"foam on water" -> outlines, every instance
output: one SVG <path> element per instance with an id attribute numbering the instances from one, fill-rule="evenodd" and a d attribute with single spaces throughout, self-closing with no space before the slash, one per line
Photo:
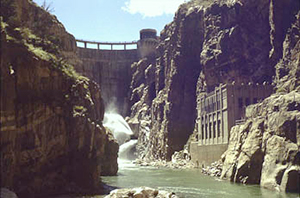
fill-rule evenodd
<path id="1" fill-rule="evenodd" d="M 131 135 L 133 135 L 133 133 L 129 126 L 125 120 L 122 116 L 116 113 L 106 113 L 105 112 L 104 117 L 103 125 L 111 130 L 114 136 L 117 140 L 120 146 L 121 145 L 125 143 L 125 142 L 129 140 Z"/>
<path id="2" fill-rule="evenodd" d="M 133 160 L 135 159 L 134 150 L 135 147 L 137 143 L 137 140 L 131 140 L 121 145 L 119 149 L 119 158 L 122 159 L 126 159 Z"/>
<path id="3" fill-rule="evenodd" d="M 117 140 L 119 144 L 119 159 L 118 161 L 119 165 L 125 164 L 122 162 L 125 160 L 133 160 L 135 159 L 134 150 L 135 152 L 135 147 L 137 143 L 137 140 L 130 140 L 130 136 L 134 134 L 133 133 L 130 127 L 123 117 L 120 115 L 116 113 L 105 113 L 104 116 L 104 120 L 103 125 L 112 131 L 112 132 L 114 136 Z M 120 161 L 121 158 L 123 161 Z"/>

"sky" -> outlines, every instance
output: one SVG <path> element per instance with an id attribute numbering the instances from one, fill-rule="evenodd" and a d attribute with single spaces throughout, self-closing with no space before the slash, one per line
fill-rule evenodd
<path id="1" fill-rule="evenodd" d="M 186 1 L 184 0 L 46 0 L 46 4 L 50 6 L 53 10 L 51 13 L 57 16 L 58 20 L 63 23 L 68 32 L 74 35 L 76 39 L 80 39 L 92 41 L 113 42 L 122 42 L 126 41 L 128 42 L 140 39 L 139 38 L 139 30 L 146 28 L 152 28 L 157 30 L 158 35 L 165 25 L 171 22 L 179 5 Z M 45 0 L 32 0 L 41 6 Z"/>

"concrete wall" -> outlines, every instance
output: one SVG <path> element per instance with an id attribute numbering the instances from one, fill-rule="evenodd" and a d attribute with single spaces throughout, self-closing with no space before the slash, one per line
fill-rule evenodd
<path id="1" fill-rule="evenodd" d="M 128 105 L 130 83 L 131 81 L 131 64 L 138 60 L 138 54 L 137 49 L 129 50 L 102 50 L 96 49 L 82 48 L 78 47 L 77 52 L 79 57 L 83 62 L 82 73 L 91 79 L 97 82 L 100 86 L 102 91 L 102 95 L 107 110 L 111 108 L 110 104 L 114 104 L 118 112 L 124 116 L 126 116 L 130 107 Z"/>
<path id="2" fill-rule="evenodd" d="M 190 145 L 190 150 L 191 158 L 192 162 L 193 162 L 200 167 L 210 165 L 211 163 L 216 161 L 220 159 L 222 154 L 226 151 L 228 145 L 227 144 L 223 144 L 205 145 L 199 145 L 198 142 L 192 142 Z"/>

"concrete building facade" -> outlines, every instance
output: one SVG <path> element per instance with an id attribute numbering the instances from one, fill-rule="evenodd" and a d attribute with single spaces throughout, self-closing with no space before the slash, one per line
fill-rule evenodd
<path id="1" fill-rule="evenodd" d="M 198 113 L 196 123 L 197 137 L 197 141 L 191 143 L 190 149 L 192 161 L 199 165 L 207 165 L 219 159 L 227 148 L 230 134 L 231 127 L 242 122 L 244 118 L 246 106 L 256 103 L 272 94 L 273 87 L 267 83 L 262 85 L 249 83 L 250 84 L 222 84 L 209 93 L 205 93 L 198 97 L 197 111 Z"/>
<path id="2" fill-rule="evenodd" d="M 144 29 L 140 31 L 140 40 L 137 42 L 137 46 L 139 58 L 143 58 L 151 54 L 152 53 L 154 53 L 159 41 L 157 35 L 155 34 L 157 34 L 156 30 L 152 29 Z"/>

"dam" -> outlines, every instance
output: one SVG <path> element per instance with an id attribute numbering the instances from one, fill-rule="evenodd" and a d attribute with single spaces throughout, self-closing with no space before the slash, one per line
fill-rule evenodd
<path id="1" fill-rule="evenodd" d="M 82 73 L 99 84 L 101 89 L 106 109 L 110 110 L 113 109 L 123 116 L 127 115 L 130 109 L 129 104 L 131 76 L 131 64 L 147 56 L 151 53 L 153 53 L 158 43 L 157 31 L 153 29 L 144 29 L 140 31 L 140 40 L 129 42 L 98 42 L 81 40 L 77 39 L 77 53 L 80 59 L 83 63 L 83 69 Z"/>

